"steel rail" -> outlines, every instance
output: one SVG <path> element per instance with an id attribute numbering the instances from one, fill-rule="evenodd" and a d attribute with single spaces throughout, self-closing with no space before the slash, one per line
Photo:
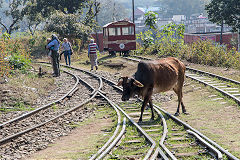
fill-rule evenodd
<path id="1" fill-rule="evenodd" d="M 188 124 L 184 122 L 176 117 L 172 115 L 163 109 L 158 106 L 153 104 L 153 106 L 157 108 L 165 114 L 169 116 L 172 119 L 177 122 L 181 124 L 185 127 L 191 130 L 196 133 L 210 143 L 220 150 L 222 152 L 227 155 L 228 158 L 234 160 L 239 160 L 239 159 L 230 153 L 215 142 L 210 139 L 200 132 L 192 127 Z"/>
<path id="2" fill-rule="evenodd" d="M 11 140 L 20 136 L 31 131 L 44 125 L 62 116 L 79 108 L 91 100 L 96 96 L 98 92 L 94 92 L 92 96 L 87 100 L 79 105 L 61 114 L 47 121 L 35 126 L 30 128 L 17 133 L 17 134 L 12 135 L 0 140 L 0 145 L 4 144 Z M 72 88 L 68 93 L 61 97 L 59 101 L 63 99 L 68 95 L 73 92 L 78 84 L 80 79 L 83 83 L 87 84 L 88 83 L 82 80 L 82 79 L 71 73 L 66 71 L 63 71 L 72 75 L 76 78 L 77 83 L 75 85 L 74 84 L 75 88 Z M 23 116 L 28 117 L 31 115 L 35 113 L 37 113 L 38 110 L 33 110 L 36 112 L 32 113 L 27 113 L 29 114 Z M 100 85 L 99 90 L 102 86 L 102 81 L 100 77 L 99 80 Z M 17 120 L 13 119 L 16 121 L 21 119 L 22 117 L 21 116 L 17 118 Z M 52 103 L 49 104 L 53 104 L 57 102 L 56 101 Z M 46 108 L 40 107 L 44 109 Z M 12 119 L 11 124 L 13 121 Z M 92 86 L 91 88 L 93 88 Z"/>
<path id="3" fill-rule="evenodd" d="M 136 127 L 145 137 L 151 144 L 152 142 L 152 145 L 148 152 L 144 158 L 144 160 L 150 159 L 149 158 L 151 155 L 153 151 L 156 146 L 156 144 L 154 140 L 138 125 L 123 109 L 116 104 L 110 100 L 105 96 L 101 93 L 98 93 L 103 97 L 110 103 L 118 108 L 118 110 L 119 110 L 129 119 L 132 124 L 136 126 Z"/>
<path id="4" fill-rule="evenodd" d="M 200 133 L 200 132 L 193 128 L 191 126 L 180 120 L 174 116 L 173 116 L 162 109 L 160 107 L 158 108 L 159 107 L 155 105 L 153 106 L 159 109 L 166 114 L 176 121 L 178 121 L 178 122 L 183 124 L 186 127 L 192 130 L 202 137 L 215 146 L 224 153 L 228 156 L 228 158 L 235 160 L 238 160 L 238 158 L 237 158 L 230 153 L 214 142 L 208 138 L 204 135 Z M 123 90 L 120 87 L 116 86 L 114 82 L 102 77 L 101 77 L 104 81 L 108 81 L 107 82 L 112 84 L 113 87 L 121 91 Z M 130 116 L 129 118 L 131 119 Z M 140 125 L 139 127 L 141 128 Z M 173 118 L 174 117 L 176 118 Z"/>
<path id="5" fill-rule="evenodd" d="M 96 153 L 89 159 L 92 160 L 96 159 L 98 155 L 104 152 L 104 149 L 105 151 L 108 145 L 109 147 L 109 145 L 113 140 L 116 136 L 119 130 L 121 121 L 121 117 L 119 112 L 114 105 L 113 107 L 116 111 L 118 115 L 118 121 L 117 126 L 112 136 L 104 145 L 104 146 L 101 147 L 97 152 L 98 153 Z"/>
<path id="6" fill-rule="evenodd" d="M 137 124 L 124 110 L 123 112 L 123 109 L 113 102 L 111 101 L 105 96 L 100 92 L 102 91 L 97 91 L 102 97 L 106 97 L 104 98 L 119 109 L 117 110 L 119 110 L 129 119 L 132 124 L 136 126 L 136 127 L 145 137 L 151 144 L 152 142 L 152 145 L 150 149 L 149 148 L 148 152 L 144 158 L 144 160 L 150 159 L 149 158 L 151 155 L 153 151 L 156 146 L 156 144 L 154 140 Z M 114 85 L 114 87 L 121 90 L 122 92 L 122 89 L 116 86 L 114 82 L 110 81 L 105 78 L 103 78 L 103 77 L 92 73 L 85 70 L 84 70 L 74 67 L 73 67 L 62 65 L 68 68 L 70 68 L 84 72 L 85 72 L 94 76 L 98 78 L 101 78 L 106 81 Z"/>
<path id="7" fill-rule="evenodd" d="M 103 153 L 102 151 L 102 154 L 96 159 L 99 160 L 105 157 L 107 153 L 108 154 L 111 150 L 118 142 L 122 137 L 124 135 L 126 128 L 126 117 L 124 117 L 123 122 L 123 126 L 121 131 L 114 141 L 110 144 L 108 148 L 107 147 Z"/>
<path id="8" fill-rule="evenodd" d="M 161 119 L 163 123 L 163 127 L 164 131 L 163 129 L 163 134 L 159 143 L 160 146 L 162 147 L 172 160 L 177 160 L 177 159 L 168 149 L 164 144 L 164 142 L 166 138 L 168 132 L 167 125 L 166 121 L 164 117 L 159 110 L 155 107 L 154 108 L 156 112 L 157 112 Z"/>
<path id="9" fill-rule="evenodd" d="M 153 144 L 152 145 L 144 159 L 147 160 L 150 156 L 152 154 L 154 147 L 155 149 L 156 144 L 154 140 L 142 129 L 139 125 L 126 114 L 127 113 L 123 111 L 122 108 L 117 105 L 113 102 L 112 102 L 105 96 L 100 92 L 102 91 L 96 91 L 111 104 L 117 107 L 131 122 L 132 123 L 137 127 L 137 128 L 147 139 L 149 141 Z M 88 72 L 88 71 L 73 67 L 65 66 L 65 67 L 74 69 L 79 70 L 83 72 L 85 72 L 89 74 L 94 76 L 95 77 L 103 79 L 106 81 L 108 80 L 106 79 L 101 76 L 99 76 L 90 72 Z M 116 87 L 122 91 L 119 87 L 115 86 Z M 115 85 L 114 81 L 113 83 L 112 81 L 111 83 Z"/>
<path id="10" fill-rule="evenodd" d="M 189 67 L 186 67 L 187 69 L 191 71 L 196 72 L 203 74 L 212 76 L 213 77 L 217 78 L 224 81 L 228 81 L 232 83 L 236 83 L 234 84 L 240 85 L 240 82 L 232 79 L 221 76 L 208 72 L 207 72 L 200 70 Z"/>
<path id="11" fill-rule="evenodd" d="M 98 155 L 104 152 L 105 149 L 105 151 L 108 149 L 106 149 L 116 136 L 119 130 L 121 121 L 121 116 L 119 111 L 115 106 L 110 103 L 110 104 L 114 109 L 117 113 L 118 117 L 118 121 L 117 126 L 111 138 L 98 150 L 98 152 L 91 157 L 90 160 L 92 160 L 96 159 Z M 97 93 L 101 95 L 102 93 L 97 91 Z"/>
<path id="12" fill-rule="evenodd" d="M 154 140 L 153 139 L 149 139 L 148 137 L 152 138 L 149 136 L 148 136 L 146 132 L 134 121 L 125 113 L 127 112 L 125 112 L 120 108 L 122 107 L 120 107 L 114 103 L 112 104 L 114 104 L 118 107 L 121 112 L 122 110 L 123 115 L 124 113 L 125 115 L 137 128 L 140 132 L 142 132 L 143 135 L 152 143 L 152 147 L 150 148 L 148 153 L 145 157 L 144 159 L 149 159 L 150 156 L 153 151 L 153 149 L 154 149 L 156 145 Z M 115 82 L 112 81 L 107 79 L 108 78 L 105 78 L 101 76 L 102 79 L 106 82 L 111 84 L 112 86 L 113 87 L 118 90 L 122 92 L 123 91 L 120 87 L 116 86 Z M 167 157 L 159 147 L 158 146 L 157 151 L 161 156 L 162 157 L 167 160 L 168 159 Z M 102 95 L 102 96 L 106 97 L 103 95 Z"/>
<path id="13" fill-rule="evenodd" d="M 112 142 L 112 143 L 109 147 L 114 147 L 112 146 L 113 142 L 111 141 L 116 137 L 117 134 L 120 127 L 121 120 L 121 116 L 117 108 L 113 105 L 112 106 L 115 110 L 117 112 L 118 118 L 118 122 L 117 126 L 113 135 L 105 144 L 97 153 L 93 155 L 90 159 L 96 159 L 96 157 L 100 154 L 101 154 L 100 157 L 105 155 L 107 150 L 109 150 L 109 148 L 106 149 L 107 146 Z M 102 78 L 87 71 L 86 71 L 79 69 L 77 69 L 83 72 L 85 72 L 99 79 L 99 87 L 100 88 L 96 89 L 89 84 L 89 83 L 85 81 L 79 76 L 78 77 L 81 82 L 85 84 L 94 91 L 90 94 L 94 94 L 96 96 L 98 94 L 102 95 L 101 89 L 103 86 Z M 121 135 L 116 138 L 117 139 L 119 140 L 121 138 L 123 134 L 125 130 L 125 125 L 126 123 L 124 118 L 124 124 L 123 131 L 118 135 Z M 63 65 L 66 67 L 69 67 L 67 66 Z M 120 137 L 119 139 L 118 137 L 119 137 Z"/>
<path id="14" fill-rule="evenodd" d="M 153 106 L 157 108 L 163 112 L 171 118 L 177 122 L 182 124 L 187 128 L 193 131 L 203 138 L 210 143 L 220 150 L 222 153 L 226 154 L 229 159 L 235 160 L 239 160 L 239 159 L 223 148 L 215 142 L 210 139 L 203 134 L 197 130 L 193 128 L 189 125 L 186 123 L 182 121 L 176 117 L 167 112 L 158 106 L 153 104 Z M 130 60 L 136 61 L 139 62 L 140 60 L 130 58 Z M 146 60 L 152 60 L 147 58 L 146 58 Z"/>
<path id="15" fill-rule="evenodd" d="M 150 160 L 154 160 L 157 159 L 157 158 L 160 153 L 161 158 L 165 159 L 163 160 L 168 160 L 168 158 L 162 150 L 158 147 L 157 148 L 154 153 L 151 157 Z"/>
<path id="16" fill-rule="evenodd" d="M 64 72 L 69 74 L 73 76 L 75 78 L 76 82 L 73 87 L 72 89 L 71 89 L 64 95 L 58 99 L 52 102 L 42 106 L 43 107 L 40 107 L 32 111 L 26 113 L 22 115 L 8 121 L 1 124 L 0 125 L 0 129 L 7 125 L 7 124 L 11 124 L 11 123 L 19 121 L 28 117 L 34 114 L 39 112 L 40 111 L 48 108 L 52 105 L 56 103 L 58 103 L 62 100 L 64 99 L 69 95 L 76 91 L 75 88 L 76 90 L 78 83 L 79 85 L 79 80 L 76 75 L 73 74 L 69 72 L 65 71 Z"/>
<path id="17" fill-rule="evenodd" d="M 80 104 L 73 108 L 68 110 L 61 114 L 47 121 L 33 127 L 20 132 L 16 134 L 12 135 L 0 140 L 0 145 L 2 145 L 10 141 L 11 140 L 31 131 L 35 130 L 35 129 L 40 127 L 59 118 L 69 113 L 78 109 L 92 100 L 97 94 L 97 92 L 95 92 L 94 95 L 91 96 L 91 97 Z"/>
<path id="18" fill-rule="evenodd" d="M 210 144 L 207 142 L 197 134 L 194 132 L 190 130 L 187 130 L 188 133 L 196 137 L 200 142 L 204 144 L 204 146 L 208 146 L 206 147 L 217 155 L 218 156 L 216 156 L 218 160 L 222 160 L 223 158 L 223 157 L 222 153 Z"/>
<path id="19" fill-rule="evenodd" d="M 213 88 L 227 96 L 231 98 L 239 105 L 240 105 L 240 99 L 233 95 L 228 93 L 228 92 L 225 91 L 217 87 L 216 87 L 210 83 L 205 82 L 202 80 L 201 80 L 189 75 L 186 75 L 186 77 L 190 78 L 199 82 L 205 85 L 207 85 Z"/>
<path id="20" fill-rule="evenodd" d="M 152 143 L 152 145 L 144 159 L 146 160 L 147 158 L 148 160 L 151 155 L 156 145 L 155 141 L 137 124 L 126 112 L 122 110 L 122 108 L 117 105 L 113 102 L 112 103 L 117 106 L 120 111 L 130 120 L 132 124 L 134 124 L 137 128 L 148 140 L 148 141 Z M 103 77 L 101 77 L 103 80 L 113 85 L 111 86 L 122 92 L 122 89 L 120 87 L 116 86 L 114 82 L 107 79 Z M 166 156 L 160 149 L 159 147 L 160 152 L 158 153 L 160 153 L 162 157 L 166 157 Z M 106 97 L 103 95 L 102 95 L 102 96 Z"/>

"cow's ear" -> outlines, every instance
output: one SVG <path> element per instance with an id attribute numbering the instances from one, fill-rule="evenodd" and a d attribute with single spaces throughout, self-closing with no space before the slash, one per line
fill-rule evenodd
<path id="1" fill-rule="evenodd" d="M 122 76 L 121 78 L 119 78 L 117 86 L 122 86 L 123 80 Z"/>
<path id="2" fill-rule="evenodd" d="M 138 87 L 144 87 L 144 85 L 138 81 L 136 80 L 134 80 L 133 84 L 137 86 Z"/>

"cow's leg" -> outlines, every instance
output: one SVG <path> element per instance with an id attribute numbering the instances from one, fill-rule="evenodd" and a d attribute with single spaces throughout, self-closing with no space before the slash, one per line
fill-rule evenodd
<path id="1" fill-rule="evenodd" d="M 142 122 L 142 118 L 144 110 L 146 106 L 149 101 L 150 97 L 149 96 L 145 96 L 141 109 L 141 116 L 140 114 L 139 122 Z"/>
<path id="2" fill-rule="evenodd" d="M 173 115 L 178 116 L 179 114 L 179 110 L 181 102 L 181 93 L 180 93 L 178 88 L 176 87 L 177 88 L 173 88 L 174 92 L 177 94 L 178 98 L 178 105 L 176 113 Z"/>
<path id="3" fill-rule="evenodd" d="M 149 106 L 150 104 L 152 114 L 151 119 L 152 120 L 154 120 L 154 113 L 153 108 L 152 99 L 149 100 Z"/>
<path id="4" fill-rule="evenodd" d="M 183 103 L 183 99 L 182 101 L 183 95 L 182 91 L 184 80 L 184 76 L 181 76 L 181 77 L 178 81 L 177 85 L 175 86 L 173 90 L 174 90 L 178 97 L 178 104 L 177 113 L 176 111 L 175 116 L 178 116 L 179 114 L 179 110 L 181 104 L 182 107 L 182 112 L 186 114 L 187 114 L 185 107 Z"/>
<path id="5" fill-rule="evenodd" d="M 185 114 L 189 114 L 186 112 L 185 104 L 184 106 L 183 101 L 182 99 L 183 97 L 182 88 L 183 90 L 184 78 L 185 78 L 184 74 L 181 74 L 180 79 L 178 85 L 179 90 L 178 93 L 179 91 L 179 96 L 182 108 L 182 112 Z"/>

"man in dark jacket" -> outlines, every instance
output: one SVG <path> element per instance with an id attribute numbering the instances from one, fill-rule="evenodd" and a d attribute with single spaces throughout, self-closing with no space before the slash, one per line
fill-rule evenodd
<path id="1" fill-rule="evenodd" d="M 52 52 L 51 57 L 52 55 L 52 62 L 54 73 L 54 77 L 56 77 L 60 76 L 60 72 L 59 57 L 59 52 L 58 52 L 60 45 L 60 43 L 56 35 L 54 34 L 53 33 L 52 38 L 51 42 L 47 45 L 47 48 L 51 50 Z"/>

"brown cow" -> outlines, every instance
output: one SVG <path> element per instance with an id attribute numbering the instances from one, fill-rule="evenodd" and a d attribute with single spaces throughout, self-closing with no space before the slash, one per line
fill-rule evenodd
<path id="1" fill-rule="evenodd" d="M 122 100 L 125 101 L 130 100 L 128 99 L 136 94 L 142 97 L 144 101 L 141 108 L 141 115 L 138 122 L 141 122 L 144 109 L 148 102 L 151 108 L 152 114 L 151 118 L 153 121 L 154 117 L 152 101 L 151 97 L 153 93 L 164 92 L 173 89 L 176 94 L 177 94 L 178 98 L 178 107 L 175 116 L 179 115 L 180 103 L 182 106 L 182 113 L 186 113 L 185 107 L 182 101 L 182 89 L 184 81 L 185 75 L 185 71 L 186 67 L 182 62 L 175 58 L 171 57 L 165 58 L 159 60 L 151 61 L 143 61 L 139 62 L 137 70 L 133 77 L 129 78 L 130 77 L 121 77 L 117 85 L 120 86 L 122 85 L 123 89 Z"/>

